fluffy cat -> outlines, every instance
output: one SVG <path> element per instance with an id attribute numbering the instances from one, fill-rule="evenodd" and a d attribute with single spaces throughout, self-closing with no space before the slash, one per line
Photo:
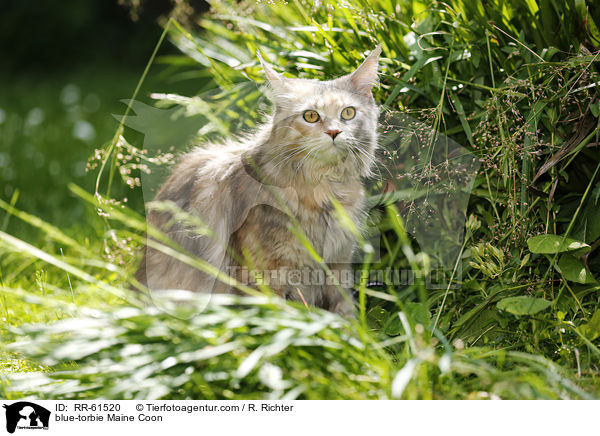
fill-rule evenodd
<path id="1" fill-rule="evenodd" d="M 212 232 L 211 236 L 193 234 L 181 223 L 172 224 L 172 215 L 167 212 L 150 211 L 147 219 L 185 249 L 240 281 L 245 281 L 243 264 L 254 270 L 271 272 L 270 287 L 282 297 L 305 302 L 340 314 L 352 316 L 354 311 L 350 290 L 337 287 L 333 283 L 311 280 L 311 272 L 323 270 L 290 228 L 297 226 L 331 270 L 350 266 L 356 243 L 351 231 L 339 224 L 331 199 L 337 200 L 358 228 L 365 216 L 362 178 L 370 175 L 377 144 L 377 126 L 379 109 L 372 95 L 372 88 L 377 82 L 378 60 L 381 49 L 379 45 L 353 73 L 330 81 L 285 78 L 259 57 L 273 95 L 274 112 L 268 121 L 253 134 L 241 139 L 229 139 L 225 143 L 200 145 L 183 155 L 156 197 L 156 201 L 172 201 L 180 208 L 199 217 Z M 183 289 L 205 292 L 233 292 L 233 288 L 205 273 L 148 246 L 136 277 L 151 289 Z"/>

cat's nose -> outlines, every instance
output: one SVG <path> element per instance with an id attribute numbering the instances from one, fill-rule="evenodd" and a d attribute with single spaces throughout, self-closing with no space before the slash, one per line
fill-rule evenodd
<path id="1" fill-rule="evenodd" d="M 336 130 L 327 130 L 325 133 L 330 136 L 334 140 L 341 132 L 342 131 Z"/>

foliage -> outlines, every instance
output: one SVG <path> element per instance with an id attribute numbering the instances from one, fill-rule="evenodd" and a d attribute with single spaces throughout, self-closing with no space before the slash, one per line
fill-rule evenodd
<path id="1" fill-rule="evenodd" d="M 360 286 L 360 322 L 348 323 L 333 315 L 260 296 L 217 300 L 207 306 L 194 296 L 187 306 L 173 305 L 167 300 L 146 307 L 140 295 L 123 291 L 131 277 L 131 246 L 142 242 L 140 218 L 113 197 L 119 168 L 129 164 L 113 157 L 120 151 L 142 160 L 140 144 L 120 127 L 107 151 L 100 153 L 99 195 L 93 198 L 72 188 L 103 214 L 110 259 L 99 254 L 100 241 L 86 244 L 24 214 L 19 217 L 42 230 L 50 241 L 42 251 L 0 232 L 1 270 L 46 269 L 32 257 L 54 265 L 36 280 L 57 295 L 52 300 L 68 320 L 49 325 L 21 326 L 10 334 L 26 336 L 11 347 L 45 366 L 47 373 L 11 376 L 8 395 L 28 394 L 56 398 L 251 398 L 255 397 L 346 398 L 578 398 L 599 397 L 600 286 L 600 227 L 598 55 L 600 17 L 591 2 L 541 0 L 479 3 L 454 0 L 442 3 L 428 0 L 399 2 L 350 0 L 339 8 L 332 2 L 263 3 L 218 1 L 198 23 L 202 30 L 170 20 L 164 32 L 183 55 L 157 57 L 173 79 L 199 81 L 194 97 L 162 93 L 154 96 L 160 106 L 174 109 L 176 119 L 207 123 L 200 136 L 210 139 L 255 126 L 267 104 L 252 82 L 264 81 L 254 53 L 259 49 L 275 67 L 289 76 L 326 79 L 349 72 L 377 43 L 382 43 L 382 75 L 376 98 L 385 108 L 409 113 L 468 148 L 483 161 L 468 207 L 467 233 L 460 259 L 459 288 L 427 289 L 421 281 L 407 285 Z M 427 267 L 417 245 L 406 233 L 393 208 L 386 209 L 387 258 L 395 266 L 421 272 Z M 11 274 L 3 283 L 5 297 L 38 310 L 51 302 L 35 293 L 36 281 Z M 72 294 L 61 269 L 70 273 L 75 295 L 109 293 L 114 300 L 108 307 L 95 301 L 66 306 Z M 69 246 L 69 256 L 62 262 L 57 248 Z M 16 215 L 6 201 L 1 208 Z M 162 240 L 163 250 L 175 249 Z M 193 317 L 194 304 L 202 309 Z"/>
<path id="2" fill-rule="evenodd" d="M 49 326 L 37 325 L 20 327 L 16 332 L 31 339 L 13 346 L 52 368 L 52 372 L 11 377 L 12 389 L 25 391 L 42 398 L 201 399 L 265 398 L 274 399 L 336 399 L 431 398 L 589 398 L 587 394 L 562 375 L 559 368 L 547 361 L 521 353 L 500 351 L 496 352 L 475 349 L 450 351 L 448 344 L 440 349 L 422 332 L 409 330 L 408 339 L 401 348 L 391 343 L 377 343 L 366 331 L 359 335 L 349 323 L 330 313 L 317 310 L 310 312 L 275 298 L 215 296 L 207 307 L 205 297 L 178 292 L 170 295 L 156 296 L 155 306 L 144 308 L 123 308 L 107 311 L 83 310 L 76 319 L 67 319 Z M 397 358 L 404 361 L 407 354 L 411 356 L 400 373 L 384 347 L 398 351 Z"/>
<path id="3" fill-rule="evenodd" d="M 86 221 L 93 222 L 94 212 L 86 210 L 83 204 L 67 192 L 66 186 L 71 182 L 93 190 L 93 180 L 85 169 L 96 145 L 110 140 L 116 124 L 110 113 L 121 111 L 123 104 L 118 101 L 128 95 L 136 82 L 138 74 L 134 69 L 107 65 L 102 68 L 90 67 L 72 73 L 61 75 L 48 74 L 43 82 L 26 76 L 15 79 L 3 76 L 2 80 L 12 84 L 0 89 L 0 198 L 53 224 L 70 228 Z M 5 214 L 0 223 L 0 229 L 27 238 L 32 238 L 31 229 Z M 79 234 L 95 234 L 88 226 L 80 225 Z"/>

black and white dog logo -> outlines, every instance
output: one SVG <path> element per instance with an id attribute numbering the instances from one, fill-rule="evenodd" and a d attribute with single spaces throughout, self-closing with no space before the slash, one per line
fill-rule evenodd
<path id="1" fill-rule="evenodd" d="M 48 429 L 51 412 L 43 407 L 31 402 L 22 401 L 7 405 L 2 405 L 6 410 L 6 428 L 9 433 L 14 433 L 16 429 Z"/>

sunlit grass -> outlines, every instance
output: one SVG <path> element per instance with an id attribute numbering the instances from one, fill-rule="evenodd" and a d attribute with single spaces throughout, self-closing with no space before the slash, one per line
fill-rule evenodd
<path id="1" fill-rule="evenodd" d="M 461 288 L 427 289 L 419 281 L 407 286 L 360 287 L 359 323 L 346 321 L 333 314 L 268 297 L 217 297 L 209 304 L 203 297 L 183 293 L 152 299 L 129 291 L 139 248 L 145 241 L 144 220 L 122 201 L 127 192 L 119 182 L 119 160 L 104 154 L 105 170 L 99 178 L 99 197 L 92 196 L 94 175 L 81 181 L 84 189 L 63 186 L 76 179 L 61 171 L 62 186 L 45 193 L 43 184 L 21 173 L 3 193 L 0 214 L 0 339 L 10 347 L 0 355 L 1 391 L 10 397 L 33 395 L 45 398 L 439 398 L 597 398 L 599 394 L 600 303 L 598 298 L 600 218 L 598 91 L 598 34 L 593 9 L 587 17 L 584 2 L 562 2 L 549 12 L 537 9 L 534 2 L 515 2 L 483 8 L 466 2 L 366 2 L 353 0 L 343 9 L 314 8 L 310 1 L 237 8 L 234 17 L 231 2 L 218 2 L 201 23 L 204 30 L 185 29 L 172 20 L 164 32 L 184 55 L 158 59 L 175 78 L 201 80 L 196 89 L 202 100 L 156 93 L 160 106 L 177 108 L 199 123 L 220 120 L 212 129 L 204 129 L 205 139 L 253 127 L 261 118 L 264 99 L 250 80 L 264 80 L 254 54 L 258 48 L 278 70 L 291 76 L 326 79 L 349 72 L 377 42 L 383 45 L 381 85 L 375 96 L 386 108 L 407 112 L 473 151 L 483 162 L 468 207 L 467 235 L 460 260 L 462 269 Z M 424 267 L 418 245 L 406 233 L 393 208 L 385 210 L 383 263 L 417 272 Z M 28 133 L 6 123 L 0 126 L 6 142 L 8 125 L 15 132 L 10 147 L 18 169 L 27 167 L 24 144 L 31 139 L 45 156 L 53 156 L 50 127 L 42 122 Z M 546 251 L 530 248 L 526 242 L 539 233 L 571 238 L 588 248 L 580 252 Z M 141 146 L 142 139 L 119 129 L 111 146 L 115 153 Z M 207 266 L 155 234 L 157 247 L 201 268 Z M 71 111 L 50 106 L 64 118 L 53 120 L 64 137 L 72 137 Z M 92 153 L 71 140 L 61 152 L 78 149 L 73 158 L 81 160 Z M 102 128 L 102 140 L 110 140 L 118 123 L 111 121 L 112 130 Z M 516 305 L 526 297 L 542 310 Z M 172 299 L 184 299 L 187 305 L 173 304 Z M 370 260 L 357 268 L 369 269 Z"/>

